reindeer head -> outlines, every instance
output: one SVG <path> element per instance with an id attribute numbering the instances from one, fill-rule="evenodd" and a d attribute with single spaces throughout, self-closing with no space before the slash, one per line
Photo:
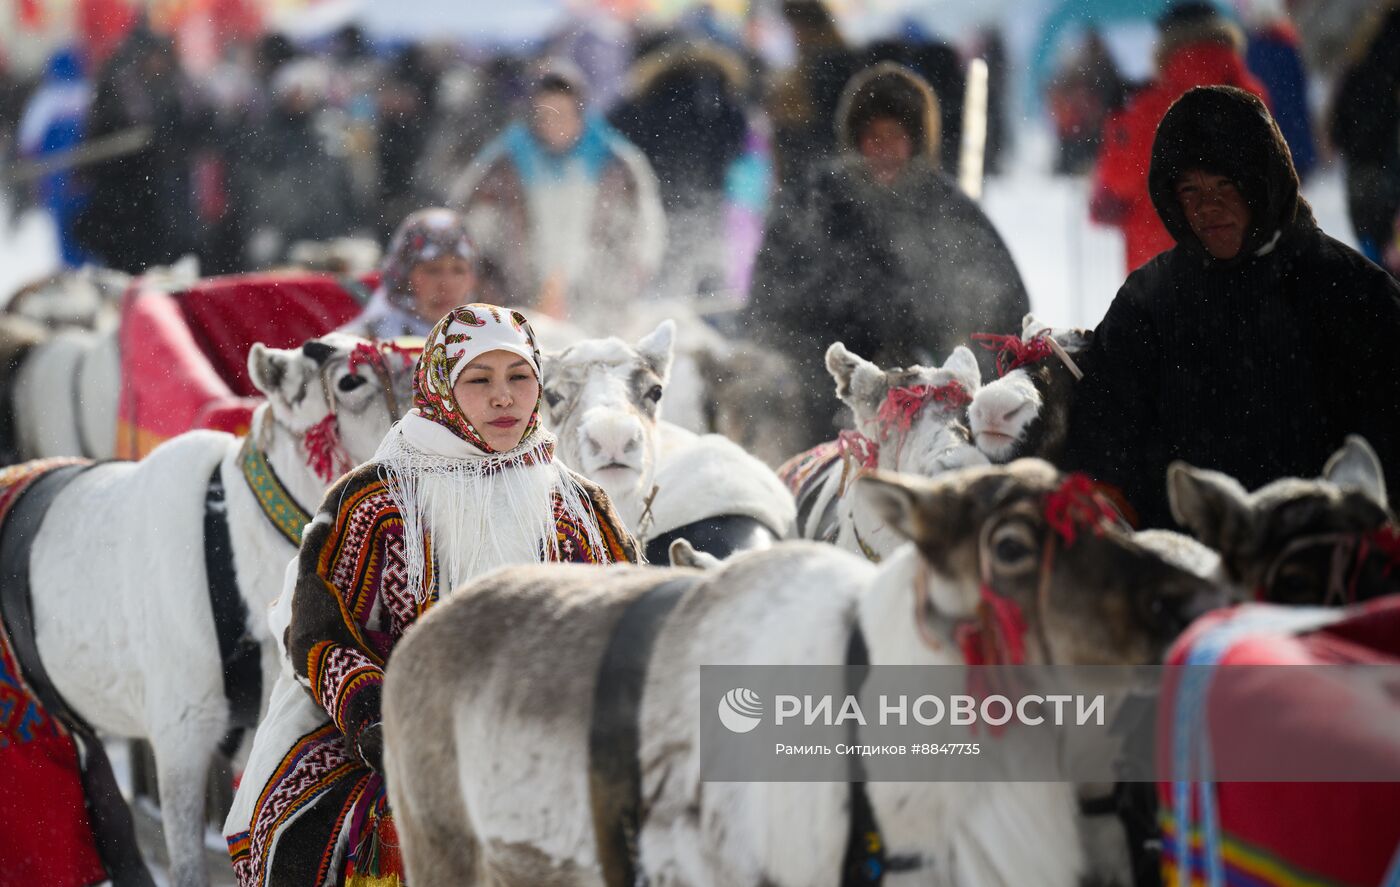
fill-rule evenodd
<path id="1" fill-rule="evenodd" d="M 882 369 L 847 350 L 841 342 L 832 344 L 826 354 L 826 366 L 836 382 L 836 395 L 851 408 L 859 435 L 865 439 L 854 444 L 862 449 L 861 460 L 865 466 L 930 476 L 948 469 L 986 463 L 972 446 L 963 420 L 970 398 L 980 385 L 980 371 L 972 352 L 959 345 L 941 368 L 918 367 Z"/>
<path id="2" fill-rule="evenodd" d="M 1068 415 L 1076 377 L 1052 346 L 1051 341 L 1071 358 L 1087 348 L 1093 332 L 1077 329 L 1053 330 L 1036 319 L 1032 313 L 1023 318 L 1023 330 L 1019 339 L 996 336 L 980 336 L 985 346 L 998 350 L 998 369 L 1004 371 L 999 378 L 981 387 L 975 394 L 969 409 L 969 423 L 974 442 L 980 451 L 995 463 L 1005 463 L 1022 456 L 1034 456 L 1054 460 L 1062 451 L 1068 431 Z"/>
<path id="3" fill-rule="evenodd" d="M 968 620 L 963 646 L 970 663 L 1049 662 L 1060 664 L 1142 664 L 1158 661 L 1172 639 L 1197 615 L 1223 602 L 1223 593 L 1206 580 L 1174 564 L 1155 550 L 1139 544 L 1083 476 L 1062 474 L 1045 461 L 1026 459 L 1008 465 L 971 468 L 932 479 L 901 478 L 881 473 L 862 479 L 857 488 L 896 530 L 914 543 L 929 578 L 917 604 L 953 620 Z"/>
<path id="4" fill-rule="evenodd" d="M 655 330 L 631 345 L 616 338 L 583 340 L 557 354 L 543 355 L 545 420 L 559 437 L 559 458 L 599 484 L 628 516 L 645 496 L 655 469 L 658 409 L 670 370 L 675 327 L 671 321 L 663 321 Z"/>
<path id="5" fill-rule="evenodd" d="M 1247 594 L 1276 603 L 1306 605 L 1347 603 L 1400 589 L 1400 535 L 1388 510 L 1384 475 L 1376 454 L 1362 438 L 1351 435 L 1325 465 L 1321 477 L 1309 480 L 1293 478 L 1278 479 L 1250 494 L 1230 476 L 1176 462 L 1168 470 L 1168 495 L 1174 518 L 1205 544 L 1219 551 L 1227 578 Z"/>
<path id="6" fill-rule="evenodd" d="M 277 349 L 254 343 L 248 355 L 248 370 L 253 384 L 267 397 L 270 420 L 298 440 L 311 470 L 327 483 L 347 469 L 372 458 L 387 430 L 412 405 L 412 377 L 417 354 L 344 334 L 334 333 L 308 341 L 296 349 Z"/>

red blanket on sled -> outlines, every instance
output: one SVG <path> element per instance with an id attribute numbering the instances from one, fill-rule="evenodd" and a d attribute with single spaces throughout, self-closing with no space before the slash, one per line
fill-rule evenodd
<path id="1" fill-rule="evenodd" d="M 1375 887 L 1400 863 L 1400 782 L 1220 782 L 1213 784 L 1220 828 L 1219 855 L 1226 884 L 1240 887 L 1349 885 Z M 1242 693 L 1246 680 L 1222 682 L 1216 671 L 1206 697 L 1212 755 L 1241 758 L 1251 750 L 1229 747 L 1233 718 L 1236 726 L 1251 718 L 1287 725 L 1290 747 L 1342 760 L 1357 773 L 1396 773 L 1400 750 L 1400 689 L 1392 688 L 1388 696 L 1365 694 L 1322 670 L 1251 669 L 1249 694 Z M 1400 596 L 1390 596 L 1344 610 L 1339 620 L 1313 630 L 1251 633 L 1227 643 L 1218 666 L 1400 665 Z M 1203 875 L 1208 859 L 1203 839 L 1201 802 L 1194 789 L 1188 814 L 1194 824 L 1186 856 L 1179 827 L 1183 812 L 1173 808 L 1172 782 L 1158 783 L 1164 839 L 1163 865 L 1166 884 L 1176 885 L 1182 864 L 1189 859 L 1193 885 L 1207 883 Z M 1249 605 L 1213 613 L 1197 621 L 1174 646 L 1167 664 L 1182 665 L 1212 633 L 1235 620 L 1260 615 L 1267 605 Z M 1180 686 L 1165 694 L 1158 721 L 1159 772 L 1169 773 L 1175 703 L 1180 696 Z M 1276 752 L 1257 743 L 1253 754 L 1267 756 Z"/>
<path id="2" fill-rule="evenodd" d="M 101 882 L 108 879 L 95 847 L 79 773 L 76 746 L 67 732 L 40 704 L 24 680 L 13 653 L 7 631 L 0 624 L 0 887 L 39 885 L 47 887 L 73 887 Z M 0 525 L 26 486 L 49 469 L 83 460 L 53 459 L 13 466 L 0 471 Z"/>
<path id="3" fill-rule="evenodd" d="M 301 273 L 271 273 L 212 278 L 178 294 L 135 289 L 124 298 L 120 333 L 121 383 L 116 454 L 120 458 L 139 458 L 165 440 L 195 428 L 212 428 L 238 434 L 245 433 L 258 395 L 246 372 L 247 353 L 255 342 L 286 349 L 341 326 L 359 314 L 360 304 L 337 278 L 329 275 Z"/>

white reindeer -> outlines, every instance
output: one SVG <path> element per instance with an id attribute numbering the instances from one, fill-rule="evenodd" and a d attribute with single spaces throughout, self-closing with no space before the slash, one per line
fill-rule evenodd
<path id="1" fill-rule="evenodd" d="M 154 749 L 163 824 L 175 884 L 206 885 L 203 844 L 205 783 L 214 749 L 230 728 L 230 715 L 208 589 L 203 536 L 206 494 L 215 466 L 221 469 L 236 585 L 248 611 L 246 631 L 262 645 L 264 701 L 277 667 L 265 617 L 268 606 L 281 590 L 283 571 L 296 549 L 287 529 L 276 526 L 253 490 L 254 481 L 271 490 L 274 477 L 282 489 L 271 497 L 292 510 L 312 511 L 334 477 L 320 476 L 311 468 L 312 456 L 329 457 L 343 470 L 370 457 L 408 399 L 410 370 L 399 354 L 383 354 L 364 341 L 334 333 L 291 351 L 254 346 L 249 355 L 250 377 L 269 400 L 254 413 L 253 433 L 245 439 L 214 431 L 192 431 L 166 442 L 140 462 L 98 464 L 74 479 L 56 497 L 32 546 L 31 583 L 38 653 L 58 692 L 75 712 L 104 734 L 147 739 Z M 334 428 L 340 449 L 317 447 Z"/>
<path id="2" fill-rule="evenodd" d="M 987 460 L 972 445 L 962 420 L 968 403 L 980 385 L 980 371 L 973 353 L 963 346 L 956 347 L 942 367 L 895 368 L 885 371 L 835 342 L 826 353 L 827 368 L 836 382 L 836 394 L 853 412 L 856 431 L 844 433 L 838 442 L 809 451 L 821 466 L 806 478 L 797 477 L 801 537 L 827 541 L 877 562 L 900 546 L 902 539 L 861 499 L 850 494 L 855 477 L 874 469 L 932 477 L 953 469 L 987 464 Z M 797 461 L 809 455 L 803 454 L 779 471 L 786 475 Z"/>
<path id="3" fill-rule="evenodd" d="M 659 412 L 671 369 L 675 326 L 669 319 L 630 346 L 618 338 L 584 340 L 543 360 L 546 423 L 558 434 L 560 458 L 605 489 L 625 522 L 638 536 L 656 540 L 703 520 L 735 516 L 775 539 L 790 535 L 796 514 L 790 495 L 770 468 L 718 434 L 698 435 L 660 419 Z M 743 545 L 763 543 L 747 530 Z"/>
<path id="4" fill-rule="evenodd" d="M 993 462 L 1003 464 L 1022 457 L 1037 457 L 1056 462 L 1065 444 L 1074 389 L 1080 373 L 1074 357 L 1088 348 L 1093 332 L 1076 329 L 1053 330 L 1030 313 L 1024 316 L 1021 337 L 1001 347 L 998 361 L 1009 358 L 1006 372 L 977 391 L 968 410 L 969 425 L 976 447 Z"/>
<path id="5" fill-rule="evenodd" d="M 878 474 L 856 487 L 885 523 L 912 541 L 877 565 L 831 546 L 797 542 L 739 555 L 708 571 L 535 566 L 496 571 L 439 603 L 397 648 L 388 668 L 384 698 L 386 779 L 410 882 L 416 885 L 598 885 L 611 846 L 595 833 L 595 814 L 614 788 L 589 764 L 596 695 L 617 690 L 598 684 L 601 662 L 623 611 L 649 591 L 678 579 L 692 583 L 656 628 L 641 683 L 636 761 L 643 801 L 632 855 L 639 880 L 663 887 L 712 884 L 837 885 L 850 828 L 849 787 L 840 783 L 700 782 L 700 664 L 840 665 L 857 626 L 868 644 L 870 664 L 962 664 L 957 629 L 974 617 L 986 581 L 1027 619 L 1028 661 L 1100 665 L 1153 661 L 1213 590 L 1106 523 L 1063 546 L 1046 516 L 1050 497 L 1064 489 L 1062 477 L 1047 463 L 1026 459 L 1009 467 L 970 469 L 929 480 Z M 913 861 L 909 870 L 886 873 L 886 884 L 1071 887 L 1084 865 L 1075 825 L 1073 787 L 1062 783 L 922 783 L 870 783 L 866 788 L 887 855 Z"/>

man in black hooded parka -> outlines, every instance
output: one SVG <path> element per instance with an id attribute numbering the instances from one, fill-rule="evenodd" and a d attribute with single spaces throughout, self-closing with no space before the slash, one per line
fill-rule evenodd
<path id="1" fill-rule="evenodd" d="M 1229 86 L 1191 89 L 1171 107 L 1156 132 L 1148 181 L 1151 199 L 1176 245 L 1130 275 L 1097 328 L 1073 412 L 1065 462 L 1119 488 L 1146 526 L 1171 526 L 1164 481 L 1166 468 L 1175 459 L 1228 473 L 1250 490 L 1282 476 L 1316 476 L 1347 434 L 1361 434 L 1377 449 L 1392 490 L 1400 486 L 1400 288 L 1384 271 L 1317 228 L 1280 131 L 1259 98 Z"/>

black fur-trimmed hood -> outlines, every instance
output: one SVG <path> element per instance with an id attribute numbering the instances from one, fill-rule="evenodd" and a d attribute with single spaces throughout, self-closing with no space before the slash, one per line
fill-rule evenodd
<path id="1" fill-rule="evenodd" d="M 935 167 L 939 166 L 939 150 L 941 135 L 940 111 L 937 97 L 927 82 L 911 69 L 895 63 L 885 62 L 868 68 L 852 77 L 843 91 L 836 113 L 837 137 L 842 150 L 856 152 L 857 133 L 870 120 L 881 117 L 891 117 L 898 121 L 910 135 L 920 155 Z"/>
<path id="2" fill-rule="evenodd" d="M 1230 86 L 1207 86 L 1190 90 L 1172 105 L 1159 125 L 1153 147 L 1147 186 L 1156 211 L 1177 243 L 1203 256 L 1207 255 L 1180 207 L 1173 188 L 1181 175 L 1192 168 L 1232 178 L 1241 187 L 1253 218 L 1240 255 L 1254 254 L 1273 240 L 1277 231 L 1286 233 L 1297 226 L 1315 226 L 1310 207 L 1299 192 L 1299 180 L 1287 145 L 1263 102 L 1252 93 Z"/>

